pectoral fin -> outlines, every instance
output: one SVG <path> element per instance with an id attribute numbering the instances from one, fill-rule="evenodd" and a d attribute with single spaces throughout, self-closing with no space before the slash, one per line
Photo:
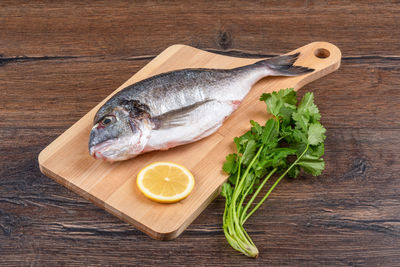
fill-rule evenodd
<path id="1" fill-rule="evenodd" d="M 203 101 L 197 102 L 191 105 L 186 106 L 179 109 L 172 110 L 156 117 L 152 118 L 152 122 L 154 123 L 155 127 L 155 129 L 166 129 L 180 126 L 185 125 L 187 116 L 193 111 L 203 105 L 211 101 L 213 101 L 209 99 Z"/>

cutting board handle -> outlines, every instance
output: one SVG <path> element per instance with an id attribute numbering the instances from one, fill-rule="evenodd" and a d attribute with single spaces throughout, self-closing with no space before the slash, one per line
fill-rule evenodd
<path id="1" fill-rule="evenodd" d="M 341 52 L 339 48 L 332 44 L 327 42 L 313 42 L 297 49 L 287 54 L 293 54 L 300 51 L 300 55 L 298 59 L 294 64 L 315 69 L 315 71 L 308 74 L 292 78 L 293 80 L 294 89 L 297 90 L 303 86 L 328 74 L 335 71 L 340 67 L 341 59 Z"/>

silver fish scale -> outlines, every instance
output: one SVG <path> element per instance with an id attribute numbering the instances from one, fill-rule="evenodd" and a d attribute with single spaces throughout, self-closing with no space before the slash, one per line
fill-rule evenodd
<path id="1" fill-rule="evenodd" d="M 103 107 L 113 106 L 121 100 L 136 100 L 148 106 L 152 116 L 158 116 L 169 111 L 174 110 L 200 102 L 210 98 L 220 100 L 224 98 L 231 98 L 230 95 L 240 99 L 240 83 L 243 83 L 243 78 L 250 80 L 252 75 L 247 75 L 248 69 L 219 70 L 213 69 L 186 69 L 182 70 L 166 73 L 149 78 L 139 82 L 124 89 L 118 93 L 107 102 Z"/>

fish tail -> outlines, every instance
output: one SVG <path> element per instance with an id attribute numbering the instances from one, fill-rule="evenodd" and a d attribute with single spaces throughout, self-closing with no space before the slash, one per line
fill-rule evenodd
<path id="1" fill-rule="evenodd" d="M 271 75 L 276 76 L 296 76 L 305 74 L 314 71 L 314 69 L 300 66 L 295 66 L 293 65 L 294 63 L 297 59 L 300 53 L 299 52 L 294 54 L 290 55 L 279 56 L 257 62 L 256 64 L 265 65 L 272 71 Z"/>

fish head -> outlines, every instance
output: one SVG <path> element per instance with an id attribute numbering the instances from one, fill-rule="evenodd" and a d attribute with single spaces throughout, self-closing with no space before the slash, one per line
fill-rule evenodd
<path id="1" fill-rule="evenodd" d="M 119 106 L 111 110 L 100 110 L 96 115 L 94 125 L 91 130 L 89 138 L 89 151 L 92 156 L 110 162 L 123 160 L 135 157 L 143 151 L 150 136 L 151 129 L 151 125 L 149 117 L 147 113 L 142 113 L 134 112 L 122 106 Z"/>

